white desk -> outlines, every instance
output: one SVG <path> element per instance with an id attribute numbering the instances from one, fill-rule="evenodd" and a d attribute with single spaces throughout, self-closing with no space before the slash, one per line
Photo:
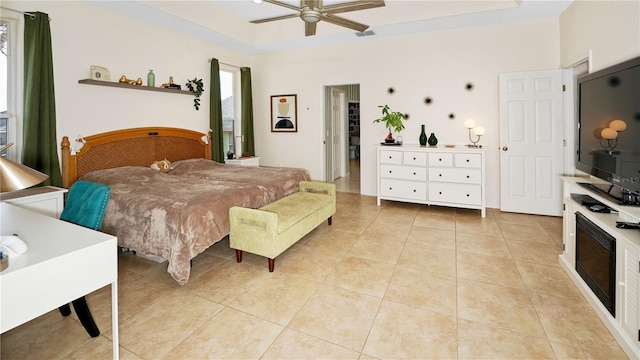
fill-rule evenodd
<path id="1" fill-rule="evenodd" d="M 118 330 L 117 287 L 117 239 L 113 236 L 95 231 L 50 217 L 7 203 L 0 203 L 0 231 L 2 235 L 18 234 L 28 245 L 27 252 L 17 257 L 10 257 L 8 267 L 0 273 L 0 334 L 107 285 L 111 285 L 112 299 L 113 359 L 119 358 Z"/>

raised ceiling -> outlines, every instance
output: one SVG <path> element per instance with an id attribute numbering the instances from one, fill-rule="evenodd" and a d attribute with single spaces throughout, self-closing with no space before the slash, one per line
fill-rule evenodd
<path id="1" fill-rule="evenodd" d="M 292 10 L 265 2 L 257 4 L 250 0 L 167 1 L 104 1 L 86 0 L 91 3 L 152 23 L 191 35 L 245 53 L 260 53 L 347 43 L 387 37 L 529 20 L 559 16 L 573 1 L 503 0 L 485 1 L 481 0 L 461 1 L 402 0 L 385 0 L 386 6 L 341 14 L 345 18 L 367 24 L 375 35 L 362 37 L 356 36 L 356 31 L 324 22 L 318 23 L 315 36 L 305 37 L 304 22 L 298 18 L 252 25 L 251 20 L 291 14 Z M 325 5 L 350 2 L 325 0 Z M 297 7 L 300 1 L 281 0 Z"/>

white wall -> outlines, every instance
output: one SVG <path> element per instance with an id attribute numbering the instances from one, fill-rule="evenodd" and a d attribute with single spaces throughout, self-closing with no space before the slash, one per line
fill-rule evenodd
<path id="1" fill-rule="evenodd" d="M 640 1 L 603 1 L 577 0 L 560 16 L 561 65 L 568 66 L 588 56 L 589 52 L 592 51 L 592 70 L 598 70 L 640 55 Z"/>
<path id="2" fill-rule="evenodd" d="M 487 205 L 499 208 L 499 148 L 498 74 L 502 72 L 555 69 L 579 59 L 592 50 L 596 69 L 636 56 L 640 52 L 639 5 L 638 1 L 600 2 L 578 0 L 561 17 L 526 22 L 438 32 L 386 39 L 362 38 L 360 43 L 325 48 L 307 49 L 251 56 L 112 12 L 87 2 L 71 1 L 45 1 L 39 2 L 3 1 L 3 5 L 18 10 L 47 12 L 52 17 L 58 128 L 58 137 L 91 134 L 128 127 L 149 126 L 173 126 L 205 131 L 208 127 L 209 106 L 206 92 L 200 111 L 195 111 L 191 96 L 127 90 L 78 84 L 77 79 L 88 78 L 89 65 L 100 65 L 110 68 L 113 80 L 123 74 L 131 78 L 145 78 L 149 69 L 154 69 L 157 84 L 166 82 L 171 74 L 180 85 L 194 77 L 203 78 L 208 88 L 209 66 L 207 59 L 214 57 L 225 63 L 252 67 L 256 150 L 264 165 L 294 166 L 307 168 L 315 179 L 324 179 L 323 110 L 323 86 L 357 83 L 361 85 L 362 148 L 362 194 L 375 195 L 375 154 L 373 148 L 385 135 L 385 128 L 370 122 L 379 116 L 378 105 L 389 104 L 393 109 L 412 115 L 402 135 L 406 143 L 417 143 L 421 123 L 438 137 L 440 144 L 467 144 L 467 132 L 461 123 L 470 116 L 488 130 L 481 142 L 487 150 Z M 269 95 L 298 94 L 298 133 L 270 133 Z M 427 95 L 434 99 L 433 106 L 424 105 L 423 100 Z M 463 88 L 468 81 L 476 85 L 470 93 Z M 387 93 L 389 86 L 397 90 L 392 96 Z M 454 120 L 447 119 L 450 112 L 457 116 Z"/>
<path id="3" fill-rule="evenodd" d="M 209 128 L 209 108 L 208 93 L 210 66 L 208 59 L 214 57 L 225 63 L 245 65 L 246 57 L 227 49 L 116 13 L 83 1 L 47 1 L 39 2 L 3 1 L 2 5 L 13 9 L 25 11 L 41 11 L 49 14 L 52 37 L 57 118 L 57 136 L 60 142 L 63 136 L 69 136 L 72 141 L 80 134 L 84 136 L 125 128 L 151 126 L 165 126 L 186 128 L 204 132 Z M 141 77 L 146 85 L 146 75 L 151 68 L 156 75 L 156 85 L 167 83 L 170 75 L 186 91 L 185 82 L 196 77 L 204 79 L 205 89 L 200 108 L 197 112 L 193 105 L 193 96 L 85 85 L 78 84 L 78 80 L 89 78 L 90 65 L 99 65 L 110 69 L 111 81 L 117 81 L 121 74 L 134 79 Z"/>
<path id="4" fill-rule="evenodd" d="M 365 40 L 357 44 L 259 55 L 254 69 L 254 115 L 256 134 L 262 134 L 256 141 L 256 152 L 263 157 L 265 165 L 289 164 L 308 168 L 314 178 L 324 179 L 323 124 L 322 86 L 360 83 L 362 194 L 375 195 L 375 157 L 374 146 L 384 139 L 386 132 L 385 127 L 371 122 L 380 116 L 378 105 L 389 104 L 393 110 L 409 113 L 411 117 L 402 133 L 405 143 L 417 143 L 421 124 L 425 124 L 428 132 L 435 132 L 440 144 L 468 144 L 468 134 L 463 125 L 464 120 L 471 117 L 486 128 L 487 135 L 481 140 L 487 152 L 487 205 L 499 208 L 499 128 L 498 73 L 503 72 L 554 69 L 559 68 L 559 26 L 557 18 L 511 24 L 440 32 L 377 40 Z M 276 134 L 269 132 L 269 95 L 298 93 L 298 133 Z M 423 101 L 428 95 L 434 99 L 432 106 L 426 106 Z M 475 83 L 475 89 L 469 92 L 464 89 L 467 82 Z M 396 90 L 392 96 L 386 92 L 391 86 Z M 455 120 L 449 120 L 448 113 L 455 113 Z"/>

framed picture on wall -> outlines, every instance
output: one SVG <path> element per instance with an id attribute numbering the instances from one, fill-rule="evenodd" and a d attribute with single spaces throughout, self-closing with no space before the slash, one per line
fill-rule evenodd
<path id="1" fill-rule="evenodd" d="M 275 95 L 271 96 L 271 132 L 297 132 L 297 94 L 291 94 L 289 95 Z"/>

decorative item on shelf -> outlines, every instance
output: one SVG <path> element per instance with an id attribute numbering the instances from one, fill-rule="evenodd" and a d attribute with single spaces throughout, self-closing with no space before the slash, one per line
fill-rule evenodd
<path id="1" fill-rule="evenodd" d="M 124 75 L 122 75 L 119 79 L 119 83 L 123 83 L 135 85 L 142 85 L 142 79 L 140 78 L 135 79 L 137 80 L 129 79 Z"/>
<path id="2" fill-rule="evenodd" d="M 620 132 L 624 131 L 628 127 L 625 121 L 618 119 L 615 120 L 613 120 L 609 123 L 609 127 L 603 129 L 600 134 L 602 139 L 607 140 L 607 146 L 603 145 L 608 153 L 609 155 L 620 154 L 620 151 L 614 151 L 618 144 L 618 137 Z"/>
<path id="3" fill-rule="evenodd" d="M 186 84 L 188 90 L 194 93 L 195 97 L 194 102 L 194 106 L 196 110 L 199 110 L 200 104 L 200 97 L 204 90 L 202 79 L 200 79 L 194 78 L 193 80 L 189 80 Z"/>
<path id="4" fill-rule="evenodd" d="M 421 132 L 419 138 L 419 142 L 421 146 L 426 146 L 428 139 L 428 138 L 425 132 L 425 126 L 423 123 L 421 126 Z"/>
<path id="5" fill-rule="evenodd" d="M 90 77 L 92 80 L 109 81 L 111 80 L 109 70 L 104 67 L 93 65 L 91 66 L 90 67 Z"/>
<path id="6" fill-rule="evenodd" d="M 381 111 L 383 116 L 381 118 L 373 120 L 373 123 L 384 123 L 386 128 L 389 130 L 389 133 L 385 139 L 384 143 L 389 144 L 395 144 L 395 140 L 393 137 L 392 130 L 398 133 L 404 129 L 403 119 L 405 119 L 405 115 L 400 112 L 396 112 L 392 111 L 388 105 L 383 106 L 377 106 L 382 109 Z"/>
<path id="7" fill-rule="evenodd" d="M 177 84 L 174 83 L 173 75 L 169 77 L 169 82 L 161 85 L 162 88 L 172 89 L 181 90 L 181 86 Z"/>
<path id="8" fill-rule="evenodd" d="M 0 192 L 5 192 L 19 190 L 27 188 L 41 183 L 46 180 L 49 176 L 45 174 L 19 163 L 14 162 L 4 157 L 0 157 Z M 11 142 L 0 149 L 0 154 L 15 144 Z"/>
<path id="9" fill-rule="evenodd" d="M 484 127 L 475 125 L 475 121 L 472 119 L 468 119 L 464 122 L 464 126 L 468 129 L 469 136 L 469 140 L 470 140 L 472 144 L 467 145 L 467 147 L 477 148 L 481 148 L 483 146 L 481 145 L 477 145 L 481 137 L 485 134 L 485 130 Z M 475 142 L 472 138 L 472 134 L 471 136 L 472 129 L 477 138 L 476 138 Z"/>
<path id="10" fill-rule="evenodd" d="M 147 86 L 150 87 L 155 87 L 155 75 L 153 72 L 153 70 L 149 70 L 149 72 L 147 75 Z"/>
<path id="11" fill-rule="evenodd" d="M 428 144 L 431 146 L 436 146 L 438 142 L 438 140 L 435 135 L 434 133 L 431 133 L 428 139 Z"/>

